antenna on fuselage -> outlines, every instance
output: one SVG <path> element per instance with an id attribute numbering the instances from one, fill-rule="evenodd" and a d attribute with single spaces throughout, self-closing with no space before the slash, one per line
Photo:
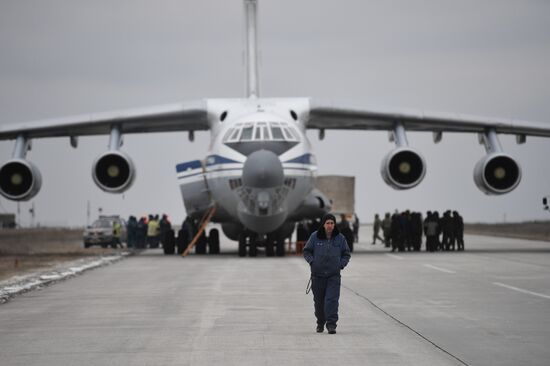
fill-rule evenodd
<path id="1" fill-rule="evenodd" d="M 259 97 L 259 77 L 258 62 L 257 39 L 257 0 L 244 0 L 245 14 L 246 49 L 245 52 L 246 57 L 245 61 L 246 65 L 246 92 L 248 97 L 251 98 Z"/>

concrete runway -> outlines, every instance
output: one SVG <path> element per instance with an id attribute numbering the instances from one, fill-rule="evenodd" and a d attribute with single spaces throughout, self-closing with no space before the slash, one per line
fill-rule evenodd
<path id="1" fill-rule="evenodd" d="M 466 252 L 428 253 L 390 253 L 380 245 L 370 245 L 370 228 L 365 227 L 348 268 L 343 272 L 338 335 L 316 334 L 311 294 L 304 294 L 308 278 L 308 267 L 301 257 L 269 258 L 237 258 L 235 245 L 221 246 L 227 250 L 220 256 L 166 257 L 158 250 L 152 250 L 54 285 L 16 297 L 0 307 L 0 362 L 1 366 L 24 365 L 314 365 L 548 365 L 550 358 L 550 243 L 466 235 Z"/>

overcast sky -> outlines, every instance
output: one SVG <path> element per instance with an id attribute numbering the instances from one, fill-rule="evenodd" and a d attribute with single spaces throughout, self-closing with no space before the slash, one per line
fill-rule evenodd
<path id="1" fill-rule="evenodd" d="M 345 105 L 449 112 L 550 122 L 550 2 L 541 0 L 432 0 L 372 1 L 260 0 L 261 97 L 314 97 Z M 209 97 L 240 97 L 244 95 L 243 39 L 244 35 L 242 0 L 160 1 L 139 1 L 22 0 L 0 2 L 0 124 L 78 114 L 148 106 Z M 328 131 L 322 142 L 313 131 L 309 135 L 318 158 L 319 173 L 356 176 L 356 210 L 362 221 L 371 221 L 375 212 L 402 210 L 457 209 L 468 222 L 500 222 L 550 218 L 549 213 L 542 210 L 541 197 L 550 194 L 550 139 L 528 138 L 526 145 L 516 145 L 514 136 L 500 136 L 505 151 L 515 157 L 523 168 L 523 181 L 510 195 L 486 196 L 476 188 L 472 176 L 474 164 L 486 153 L 474 134 L 443 134 L 443 141 L 435 146 L 430 133 L 408 133 L 409 143 L 421 151 L 427 162 L 427 176 L 417 188 L 400 192 L 386 186 L 379 174 L 381 158 L 393 147 L 385 132 L 350 132 Z M 175 175 L 175 164 L 205 157 L 210 133 L 200 132 L 192 144 L 184 133 L 125 136 L 123 149 L 131 155 L 138 171 L 135 183 L 124 195 L 106 194 L 96 187 L 91 178 L 91 166 L 95 157 L 107 149 L 108 136 L 81 138 L 79 148 L 71 149 L 68 138 L 35 140 L 28 156 L 42 171 L 43 183 L 40 193 L 33 200 L 20 204 L 22 225 L 30 225 L 29 209 L 34 202 L 38 222 L 50 225 L 86 225 L 88 200 L 93 219 L 101 206 L 104 213 L 135 214 L 168 213 L 176 223 L 186 217 Z M 13 140 L 0 142 L 0 160 L 5 161 L 12 155 Z M 0 197 L 0 212 L 17 212 L 17 204 Z"/>

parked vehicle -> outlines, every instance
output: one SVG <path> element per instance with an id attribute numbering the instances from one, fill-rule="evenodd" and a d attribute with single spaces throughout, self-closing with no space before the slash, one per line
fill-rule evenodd
<path id="1" fill-rule="evenodd" d="M 104 248 L 110 246 L 114 248 L 121 246 L 123 242 L 126 242 L 127 237 L 126 222 L 118 216 L 100 216 L 100 218 L 93 222 L 91 226 L 89 226 L 84 230 L 83 237 L 84 247 L 87 248 L 91 246 L 98 245 Z M 120 235 L 116 236 L 116 229 L 115 224 L 119 225 L 120 231 Z"/>

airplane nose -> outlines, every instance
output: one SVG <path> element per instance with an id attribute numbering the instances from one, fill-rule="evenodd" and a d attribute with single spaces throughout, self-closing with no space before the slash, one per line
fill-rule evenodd
<path id="1" fill-rule="evenodd" d="M 271 151 L 267 150 L 258 150 L 249 155 L 244 165 L 242 179 L 245 186 L 256 188 L 271 188 L 281 186 L 284 180 L 284 174 L 282 165 L 277 155 Z"/>
<path id="2" fill-rule="evenodd" d="M 270 194 L 266 191 L 260 191 L 257 196 L 258 206 L 260 210 L 266 210 L 268 209 L 271 198 Z"/>

